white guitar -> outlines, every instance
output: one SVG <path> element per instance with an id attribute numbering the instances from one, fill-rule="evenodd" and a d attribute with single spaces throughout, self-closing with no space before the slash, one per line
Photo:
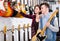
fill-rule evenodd
<path id="1" fill-rule="evenodd" d="M 4 4 L 4 0 L 0 0 L 0 10 L 1 10 L 5 11 Z"/>

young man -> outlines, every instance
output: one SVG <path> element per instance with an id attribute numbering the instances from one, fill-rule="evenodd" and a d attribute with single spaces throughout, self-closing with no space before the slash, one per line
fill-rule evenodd
<path id="1" fill-rule="evenodd" d="M 40 22 L 41 26 L 40 24 L 40 29 L 43 29 L 45 25 L 46 27 L 47 25 L 47 28 L 45 32 L 44 33 L 46 36 L 47 34 L 47 37 L 45 41 L 56 41 L 56 32 L 60 31 L 59 30 L 58 25 L 57 17 L 54 17 L 50 23 L 48 22 L 48 18 L 49 19 L 51 14 L 53 13 L 51 12 L 49 12 L 49 7 L 50 7 L 48 3 L 42 3 L 40 4 L 42 15 L 41 19 L 40 17 Z"/>

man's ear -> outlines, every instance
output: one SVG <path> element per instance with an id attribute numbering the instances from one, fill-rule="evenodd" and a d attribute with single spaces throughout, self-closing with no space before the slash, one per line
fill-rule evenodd
<path id="1" fill-rule="evenodd" d="M 49 11 L 49 8 L 46 8 L 47 11 Z"/>

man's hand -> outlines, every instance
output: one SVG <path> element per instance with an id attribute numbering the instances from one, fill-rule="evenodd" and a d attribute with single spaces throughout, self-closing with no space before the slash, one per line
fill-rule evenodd
<path id="1" fill-rule="evenodd" d="M 50 22 L 47 22 L 46 25 L 48 28 L 50 26 Z"/>

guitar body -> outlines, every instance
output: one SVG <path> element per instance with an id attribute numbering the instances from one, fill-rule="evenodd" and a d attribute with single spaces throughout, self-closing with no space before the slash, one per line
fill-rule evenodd
<path id="1" fill-rule="evenodd" d="M 1 10 L 5 11 L 4 4 L 4 0 L 0 0 L 0 12 Z"/>
<path id="2" fill-rule="evenodd" d="M 4 5 L 6 5 L 4 1 L 5 0 L 1 1 L 3 3 L 2 6 L 3 4 L 2 8 L 4 8 L 0 10 L 0 16 L 4 17 L 8 17 L 12 16 L 13 11 L 11 7 L 10 8 L 10 3 L 8 2 L 7 6 L 8 4 L 7 9 L 6 11 L 6 6 Z"/>
<path id="3" fill-rule="evenodd" d="M 32 38 L 32 41 L 36 41 L 37 39 L 36 40 L 36 36 L 35 34 Z"/>
<path id="4" fill-rule="evenodd" d="M 41 30 L 40 29 L 36 31 L 38 32 L 32 37 L 32 41 L 42 41 L 47 37 L 43 35 L 43 36 L 40 34 Z"/>
<path id="5" fill-rule="evenodd" d="M 7 12 L 6 11 L 0 10 L 0 16 L 5 16 L 3 15 Z"/>
<path id="6" fill-rule="evenodd" d="M 37 33 L 32 37 L 32 41 L 36 41 L 37 39 L 36 35 L 37 37 L 37 34 L 42 30 L 37 30 Z"/>
<path id="7" fill-rule="evenodd" d="M 8 2 L 7 10 L 5 6 L 4 5 L 6 12 L 3 16 L 5 17 L 9 17 L 12 16 L 13 12 L 12 8 L 10 7 L 10 3 Z"/>
<path id="8" fill-rule="evenodd" d="M 0 16 L 3 16 L 6 12 L 4 6 L 4 0 L 0 0 Z"/>

